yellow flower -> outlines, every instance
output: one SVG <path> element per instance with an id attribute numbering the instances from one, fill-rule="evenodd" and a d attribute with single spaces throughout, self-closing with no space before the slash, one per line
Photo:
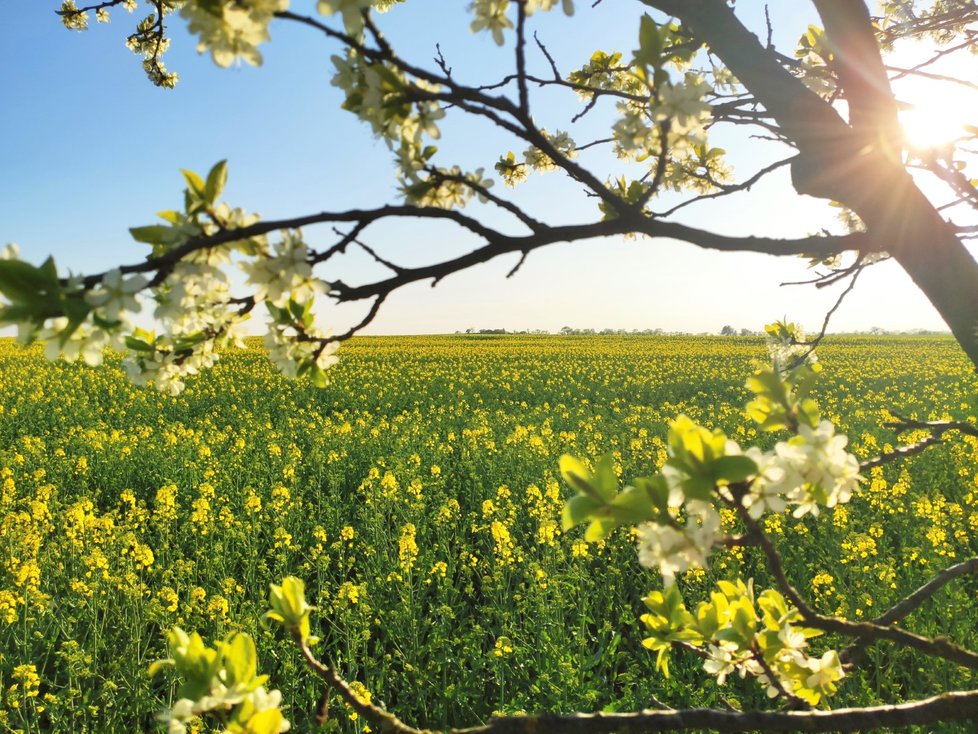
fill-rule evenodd
<path id="1" fill-rule="evenodd" d="M 518 559 L 509 529 L 505 524 L 495 519 L 490 526 L 490 530 L 494 543 L 494 549 L 496 558 L 498 563 L 503 566 L 513 565 Z"/>
<path id="2" fill-rule="evenodd" d="M 11 591 L 5 590 L 0 590 L 0 619 L 7 624 L 11 624 L 17 619 L 17 613 L 18 599 Z"/>
<path id="3" fill-rule="evenodd" d="M 262 508 L 262 501 L 260 497 L 255 494 L 253 490 L 249 488 L 249 493 L 245 501 L 245 507 L 248 512 L 252 514 L 257 514 L 261 512 Z"/>
<path id="4" fill-rule="evenodd" d="M 39 692 L 40 679 L 37 674 L 36 667 L 32 664 L 23 664 L 15 667 L 12 674 L 12 680 L 19 684 L 22 696 L 26 698 L 33 698 L 38 696 Z"/>
<path id="5" fill-rule="evenodd" d="M 363 684 L 358 681 L 352 681 L 350 684 L 350 688 L 363 703 L 368 704 L 372 703 L 372 696 L 370 692 Z M 347 705 L 347 709 L 349 710 L 348 718 L 352 721 L 356 721 L 359 717 L 358 713 Z"/>
<path id="6" fill-rule="evenodd" d="M 276 527 L 273 533 L 274 544 L 274 548 L 280 548 L 291 549 L 294 547 L 292 543 L 292 536 L 284 527 Z"/>
<path id="7" fill-rule="evenodd" d="M 405 572 L 409 572 L 413 567 L 419 551 L 416 541 L 416 526 L 410 522 L 404 525 L 399 541 L 399 558 L 401 569 Z"/>
<path id="8" fill-rule="evenodd" d="M 513 653 L 514 649 L 513 644 L 510 638 L 505 636 L 501 636 L 496 639 L 493 652 L 496 657 L 503 657 Z"/>
<path id="9" fill-rule="evenodd" d="M 176 496 L 179 488 L 174 484 L 169 484 L 157 490 L 155 498 L 154 518 L 158 521 L 163 522 L 172 521 L 176 519 L 177 513 L 177 507 Z"/>
<path id="10" fill-rule="evenodd" d="M 177 592 L 169 586 L 164 586 L 157 594 L 157 598 L 163 606 L 164 610 L 168 612 L 174 612 L 178 609 L 179 598 Z"/>
<path id="11" fill-rule="evenodd" d="M 229 612 L 229 603 L 227 599 L 222 596 L 214 595 L 209 600 L 207 606 L 207 613 L 210 618 L 215 621 L 227 621 Z"/>

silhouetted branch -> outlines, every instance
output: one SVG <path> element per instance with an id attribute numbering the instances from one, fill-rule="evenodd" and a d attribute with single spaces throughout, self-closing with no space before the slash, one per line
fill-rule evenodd
<path id="1" fill-rule="evenodd" d="M 790 165 L 796 156 L 792 156 L 769 165 L 756 172 L 753 176 L 738 184 L 720 186 L 720 191 L 702 195 L 687 200 L 661 213 L 654 213 L 653 217 L 666 218 L 678 211 L 688 206 L 704 201 L 717 198 L 741 191 L 748 190 L 762 178 L 768 174 L 786 165 Z"/>

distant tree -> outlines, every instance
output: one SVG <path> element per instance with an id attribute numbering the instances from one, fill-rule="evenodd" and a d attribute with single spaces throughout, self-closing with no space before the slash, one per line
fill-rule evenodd
<path id="1" fill-rule="evenodd" d="M 735 336 L 737 332 L 735 328 L 729 325 L 726 325 L 721 328 L 720 335 L 723 336 Z"/>
<path id="2" fill-rule="evenodd" d="M 387 40 L 373 10 L 388 10 L 397 0 L 318 0 L 315 16 L 293 11 L 290 0 L 142 0 L 149 11 L 128 40 L 155 85 L 173 87 L 178 77 L 163 65 L 167 27 L 178 13 L 219 66 L 258 62 L 272 21 L 301 26 L 333 46 L 334 84 L 344 95 L 343 105 L 391 150 L 400 200 L 374 208 L 316 212 L 268 222 L 220 201 L 228 169 L 220 162 L 205 177 L 187 171 L 183 209 L 162 211 L 160 223 L 130 230 L 151 252 L 145 260 L 81 278 L 60 273 L 51 259 L 38 267 L 19 260 L 11 247 L 0 262 L 0 289 L 7 300 L 0 318 L 18 326 L 22 339 L 46 341 L 50 355 L 98 363 L 105 345 L 124 347 L 129 374 L 175 394 L 239 335 L 242 321 L 260 304 L 269 311 L 268 351 L 281 372 L 323 384 L 339 343 L 370 323 L 388 297 L 403 286 L 449 275 L 502 256 L 525 257 L 546 245 L 622 235 L 680 240 L 710 250 L 806 257 L 826 268 L 821 284 L 856 278 L 869 265 L 889 257 L 902 267 L 949 326 L 965 355 L 978 366 L 978 265 L 962 241 L 976 226 L 960 220 L 978 207 L 978 187 L 965 171 L 978 126 L 939 150 L 917 147 L 902 134 L 891 77 L 935 78 L 930 63 L 974 50 L 978 4 L 970 0 L 882 0 L 875 15 L 860 0 L 810 0 L 824 27 L 803 29 L 798 46 L 786 55 L 745 27 L 732 0 L 638 0 L 654 14 L 636 18 L 637 49 L 630 53 L 582 48 L 578 68 L 564 73 L 544 44 L 532 35 L 534 14 L 559 7 L 571 15 L 573 0 L 473 0 L 471 28 L 513 48 L 511 66 L 464 79 L 440 51 L 427 66 L 410 62 Z M 808 580 L 789 580 L 761 517 L 792 507 L 796 516 L 849 501 L 860 465 L 807 393 L 817 371 L 808 361 L 814 344 L 789 323 L 769 327 L 775 362 L 752 377 L 749 413 L 760 429 L 791 433 L 774 451 L 747 448 L 680 415 L 671 425 L 666 470 L 634 479 L 622 492 L 611 462 L 561 459 L 561 474 L 577 494 L 565 506 L 565 528 L 588 521 L 587 538 L 601 538 L 618 524 L 636 524 L 640 563 L 660 571 L 664 585 L 647 596 L 649 644 L 666 670 L 671 650 L 691 650 L 720 682 L 732 674 L 755 679 L 780 708 L 748 711 L 701 709 L 495 718 L 480 731 L 562 732 L 661 731 L 668 729 L 848 731 L 978 718 L 978 689 L 877 708 L 817 711 L 867 646 L 886 640 L 946 663 L 978 671 L 978 654 L 946 639 L 920 637 L 900 625 L 921 603 L 950 581 L 978 567 L 978 558 L 951 567 L 871 622 L 819 614 L 804 598 Z M 254 670 L 254 644 L 240 634 L 211 648 L 176 628 L 170 635 L 171 660 L 189 693 L 168 712 L 170 732 L 181 732 L 191 715 L 213 715 L 227 731 L 274 732 L 288 728 L 275 696 L 267 694 Z M 795 192 L 838 204 L 849 232 L 786 238 L 724 234 L 675 220 L 681 209 L 749 189 L 778 169 L 788 169 Z M 494 187 L 485 166 L 466 171 L 433 145 L 448 115 L 473 119 L 509 136 L 517 150 L 486 151 L 501 182 L 514 188 L 532 175 L 555 171 L 570 178 L 596 205 L 573 225 L 543 221 L 524 199 Z M 301 582 L 290 577 L 271 590 L 269 619 L 285 626 L 310 668 L 369 722 L 384 732 L 419 732 L 359 696 L 309 649 L 310 611 Z M 777 587 L 759 591 L 737 577 L 717 589 L 711 601 L 690 612 L 673 581 L 677 572 L 704 566 L 714 545 L 756 546 L 768 562 Z M 452 225 L 477 243 L 470 251 L 427 265 L 404 265 L 367 241 L 380 222 L 422 220 Z M 714 135 L 723 130 L 771 140 L 770 157 L 749 175 L 735 178 Z M 335 301 L 369 303 L 363 321 L 332 336 L 314 326 L 315 299 L 322 294 Z M 896 428 L 923 431 L 928 437 L 869 462 L 873 466 L 920 452 L 954 431 L 976 435 L 972 423 L 903 421 Z M 119 6 L 134 10 L 140 0 L 97 0 L 85 8 L 64 0 L 59 15 L 68 28 L 84 29 L 92 12 L 102 22 Z M 883 58 L 897 41 L 926 38 L 938 45 L 931 61 L 895 70 Z M 387 272 L 349 285 L 334 270 L 343 254 L 359 247 Z M 602 135 L 580 143 L 560 127 L 599 107 L 614 119 Z M 558 121 L 536 94 L 542 86 L 580 100 L 578 115 Z M 158 333 L 132 327 L 127 315 L 139 309 L 138 293 L 154 298 Z M 809 656 L 808 638 L 823 631 L 850 647 Z M 311 248 L 299 228 L 325 224 L 333 241 Z M 244 268 L 245 288 L 235 294 L 224 266 L 231 261 Z M 734 514 L 744 535 L 720 535 L 720 510 Z M 879 672 L 878 690 L 899 691 L 883 670 Z M 188 124 L 231 124 L 237 109 L 224 120 L 189 120 Z M 687 195 L 678 205 L 664 203 L 666 192 Z M 412 3 L 394 12 L 421 12 L 425 4 Z M 929 176 L 926 191 L 909 170 Z M 534 72 L 529 55 L 536 54 L 544 73 Z"/>

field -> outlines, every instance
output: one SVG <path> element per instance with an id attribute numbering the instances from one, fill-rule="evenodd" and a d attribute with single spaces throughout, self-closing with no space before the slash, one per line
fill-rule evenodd
<path id="1" fill-rule="evenodd" d="M 99 369 L 45 362 L 40 353 L 0 341 L 0 731 L 119 732 L 155 730 L 154 715 L 170 701 L 171 679 L 146 677 L 147 664 L 164 655 L 163 631 L 176 624 L 213 638 L 241 628 L 257 635 L 261 668 L 283 692 L 295 731 L 311 731 L 321 690 L 279 632 L 260 628 L 269 584 L 291 573 L 306 580 L 323 655 L 405 720 L 425 726 L 477 724 L 495 711 L 629 710 L 647 707 L 654 698 L 672 705 L 759 705 L 766 699 L 755 683 L 734 678 L 718 687 L 695 658 L 676 654 L 669 680 L 655 672 L 654 656 L 642 647 L 641 598 L 662 581 L 638 565 L 629 534 L 619 531 L 606 543 L 586 544 L 579 531 L 559 532 L 560 509 L 569 491 L 557 479 L 557 459 L 566 452 L 589 460 L 611 452 L 623 478 L 653 471 L 665 458 L 666 421 L 682 412 L 747 444 L 756 437 L 743 413 L 746 376 L 767 356 L 762 340 L 739 337 L 365 337 L 344 346 L 330 388 L 319 390 L 280 379 L 258 349 L 232 353 L 175 399 L 130 385 L 114 361 Z M 978 554 L 978 441 L 951 434 L 947 443 L 905 463 L 872 472 L 850 505 L 797 521 L 787 514 L 766 520 L 795 582 L 820 610 L 870 619 L 948 564 Z M 857 456 L 868 458 L 896 440 L 882 425 L 887 408 L 925 420 L 975 416 L 978 380 L 950 338 L 837 338 L 819 352 L 825 369 L 817 396 L 826 415 L 848 433 Z M 972 673 L 881 645 L 845 680 L 832 705 L 867 705 L 976 685 Z M 956 581 L 907 621 L 921 634 L 946 634 L 968 646 L 978 642 L 978 581 Z M 690 600 L 703 597 L 715 578 L 738 574 L 769 584 L 764 567 L 750 549 L 717 553 L 709 572 L 687 573 L 679 583 Z M 337 702 L 326 727 L 361 732 L 364 724 Z"/>

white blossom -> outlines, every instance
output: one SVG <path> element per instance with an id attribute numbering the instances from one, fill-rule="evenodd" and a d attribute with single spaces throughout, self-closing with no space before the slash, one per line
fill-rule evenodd
<path id="1" fill-rule="evenodd" d="M 310 255 L 308 247 L 301 237 L 301 232 L 297 231 L 284 231 L 281 241 L 273 245 L 273 254 L 269 254 L 241 264 L 241 268 L 248 276 L 249 285 L 255 286 L 254 298 L 259 301 L 266 300 L 276 306 L 285 306 L 290 299 L 301 303 L 307 301 L 317 293 L 328 292 L 329 284 L 314 277 L 309 259 Z"/>
<path id="2" fill-rule="evenodd" d="M 85 323 L 77 326 L 68 334 L 69 321 L 67 317 L 57 317 L 46 320 L 42 328 L 32 335 L 45 343 L 45 356 L 52 361 L 61 358 L 68 362 L 74 362 L 80 359 L 89 366 L 101 365 L 103 351 L 113 340 L 110 334 L 103 330 Z"/>
<path id="3" fill-rule="evenodd" d="M 558 0 L 527 0 L 526 5 L 526 11 L 527 15 L 532 15 L 538 9 L 544 11 L 549 11 L 558 4 Z M 568 16 L 572 16 L 574 12 L 573 0 L 560 0 L 563 12 Z"/>
<path id="4" fill-rule="evenodd" d="M 371 8 L 372 0 L 317 0 L 317 13 L 326 16 L 330 16 L 336 13 L 340 13 L 346 30 L 349 34 L 356 36 L 360 34 L 364 25 L 362 12 Z"/>
<path id="5" fill-rule="evenodd" d="M 638 545 L 639 564 L 648 568 L 658 568 L 667 586 L 674 583 L 675 575 L 691 568 L 705 568 L 720 525 L 720 516 L 710 503 L 691 499 L 685 506 L 688 518 L 687 524 L 681 528 L 654 522 L 642 523 L 636 530 Z"/>
<path id="6" fill-rule="evenodd" d="M 794 507 L 793 516 L 800 517 L 806 514 L 818 515 L 820 506 L 832 507 L 849 501 L 860 479 L 858 459 L 845 450 L 848 440 L 845 435 L 837 435 L 831 422 L 824 420 L 815 429 L 802 425 L 797 436 L 777 444 L 772 452 L 762 454 L 758 449 L 750 449 L 747 453 L 760 469 L 742 503 L 754 519 L 759 519 L 766 511 L 782 512 L 788 504 Z"/>
<path id="7" fill-rule="evenodd" d="M 734 657 L 738 649 L 737 643 L 727 642 L 721 642 L 719 646 L 710 644 L 707 649 L 708 656 L 704 663 L 703 668 L 706 673 L 717 677 L 718 684 L 723 685 L 728 675 L 738 669 L 738 659 Z"/>
<path id="8" fill-rule="evenodd" d="M 829 650 L 818 659 L 809 657 L 806 662 L 808 667 L 813 673 L 805 680 L 806 687 L 815 690 L 824 690 L 845 676 L 838 653 L 834 650 Z"/>
<path id="9" fill-rule="evenodd" d="M 198 52 L 209 51 L 216 65 L 227 67 L 240 58 L 254 66 L 262 64 L 262 56 L 256 47 L 269 39 L 268 26 L 275 12 L 288 10 L 290 0 L 251 0 L 245 5 L 236 3 L 220 2 L 214 7 L 205 7 L 194 0 L 188 0 L 181 9 L 181 16 L 189 21 L 188 30 L 199 37 Z"/>
<path id="10" fill-rule="evenodd" d="M 470 25 L 472 32 L 486 30 L 490 31 L 496 44 L 501 46 L 504 42 L 503 30 L 513 28 L 512 22 L 507 16 L 509 5 L 509 0 L 474 0 L 469 7 L 473 12 L 475 18 Z"/>
<path id="11" fill-rule="evenodd" d="M 125 278 L 120 269 L 116 268 L 105 274 L 98 285 L 84 295 L 87 303 L 95 308 L 99 316 L 109 322 L 119 321 L 126 312 L 139 312 L 141 307 L 135 296 L 148 285 L 148 280 L 138 273 Z"/>

